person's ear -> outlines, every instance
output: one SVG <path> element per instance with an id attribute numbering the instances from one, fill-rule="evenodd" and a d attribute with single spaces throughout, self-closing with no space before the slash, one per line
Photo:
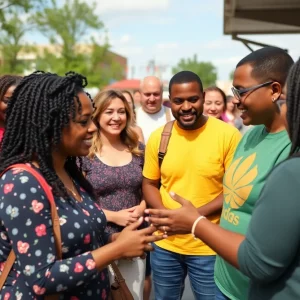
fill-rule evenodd
<path id="1" fill-rule="evenodd" d="M 271 86 L 272 90 L 272 96 L 271 94 L 272 102 L 274 102 L 279 99 L 282 93 L 282 87 L 280 83 L 275 81 L 276 82 L 273 82 Z"/>

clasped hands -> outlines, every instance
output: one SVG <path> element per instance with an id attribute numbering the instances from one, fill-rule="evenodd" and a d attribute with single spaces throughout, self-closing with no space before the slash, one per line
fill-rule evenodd
<path id="1" fill-rule="evenodd" d="M 194 223 L 200 215 L 197 209 L 188 201 L 179 196 L 174 193 L 170 193 L 170 196 L 181 205 L 181 207 L 173 210 L 163 209 L 147 209 L 141 212 L 142 216 L 145 212 L 148 216 L 144 220 L 148 221 L 152 226 L 138 230 L 137 229 L 142 223 L 145 218 L 141 217 L 136 221 L 127 226 L 120 233 L 114 234 L 112 241 L 115 240 L 119 245 L 118 249 L 122 249 L 122 258 L 143 257 L 145 252 L 154 250 L 151 244 L 152 243 L 168 237 L 169 235 L 178 234 L 186 234 L 191 233 L 191 230 Z M 157 230 L 161 231 L 161 234 L 153 234 Z M 135 209 L 131 211 L 134 213 Z"/>
<path id="2" fill-rule="evenodd" d="M 190 233 L 194 222 L 200 215 L 196 207 L 192 203 L 188 201 L 176 194 L 172 192 L 169 193 L 173 200 L 177 201 L 181 206 L 180 208 L 172 210 L 164 209 L 146 209 L 145 212 L 148 216 L 145 218 L 151 225 L 156 227 L 162 232 L 164 237 L 171 235 L 178 234 L 186 234 Z"/>

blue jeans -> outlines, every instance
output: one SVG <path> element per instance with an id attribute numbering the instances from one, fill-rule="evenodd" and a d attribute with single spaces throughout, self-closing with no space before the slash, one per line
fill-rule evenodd
<path id="1" fill-rule="evenodd" d="M 151 264 L 155 296 L 155 300 L 181 300 L 184 290 L 185 277 L 188 274 L 191 286 L 195 299 L 200 300 L 215 300 L 215 290 L 216 286 L 214 280 L 214 272 L 215 256 L 201 256 L 185 255 L 179 254 L 165 250 L 153 244 L 154 250 L 151 254 Z"/>
<path id="2" fill-rule="evenodd" d="M 221 291 L 216 285 L 215 294 L 215 300 L 230 300 L 230 298 L 229 298 L 221 292 Z"/>

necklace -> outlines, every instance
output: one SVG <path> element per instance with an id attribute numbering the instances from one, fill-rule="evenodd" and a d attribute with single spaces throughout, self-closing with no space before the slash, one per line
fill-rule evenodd
<path id="1" fill-rule="evenodd" d="M 77 194 L 74 190 L 69 188 L 68 186 L 67 188 L 76 198 Z M 73 187 L 74 189 L 74 186 Z"/>
<path id="2" fill-rule="evenodd" d="M 67 189 L 72 193 L 74 197 L 77 201 L 81 202 L 82 200 L 79 194 L 78 195 L 78 191 L 76 194 L 76 188 L 73 180 L 69 174 L 69 177 L 72 183 L 72 188 L 70 188 L 66 186 Z M 80 197 L 80 201 L 79 199 Z"/>

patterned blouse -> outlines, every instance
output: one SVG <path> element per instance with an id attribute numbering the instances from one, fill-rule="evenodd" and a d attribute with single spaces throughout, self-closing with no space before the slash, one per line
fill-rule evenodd
<path id="1" fill-rule="evenodd" d="M 3 288 L 0 293 L 0 299 L 5 300 L 20 299 L 44 299 L 44 294 L 62 293 L 60 299 L 108 299 L 109 285 L 107 270 L 99 271 L 95 268 L 95 262 L 90 252 L 102 246 L 102 241 L 100 237 L 103 233 L 106 225 L 106 218 L 100 207 L 89 196 L 86 192 L 77 185 L 83 201 L 79 202 L 74 199 L 55 198 L 58 214 L 60 218 L 63 260 L 55 260 L 55 248 L 51 218 L 50 205 L 43 190 L 34 176 L 27 172 L 19 169 L 13 169 L 6 172 L 0 179 L 0 269 L 1 272 L 12 247 L 17 257 L 15 263 Z"/>
<path id="2" fill-rule="evenodd" d="M 82 167 L 84 172 L 86 173 L 86 177 L 91 183 L 94 189 L 97 198 L 102 208 L 112 211 L 117 211 L 135 206 L 140 204 L 142 197 L 142 192 L 141 188 L 142 184 L 142 170 L 144 162 L 144 155 L 140 156 L 132 155 L 132 159 L 130 163 L 124 166 L 116 167 L 109 166 L 105 164 L 95 155 L 94 158 L 90 159 L 86 157 L 83 157 Z M 106 231 L 110 233 L 120 232 L 124 227 L 108 222 L 107 225 Z M 144 146 L 140 143 L 140 149 L 144 150 Z"/>

